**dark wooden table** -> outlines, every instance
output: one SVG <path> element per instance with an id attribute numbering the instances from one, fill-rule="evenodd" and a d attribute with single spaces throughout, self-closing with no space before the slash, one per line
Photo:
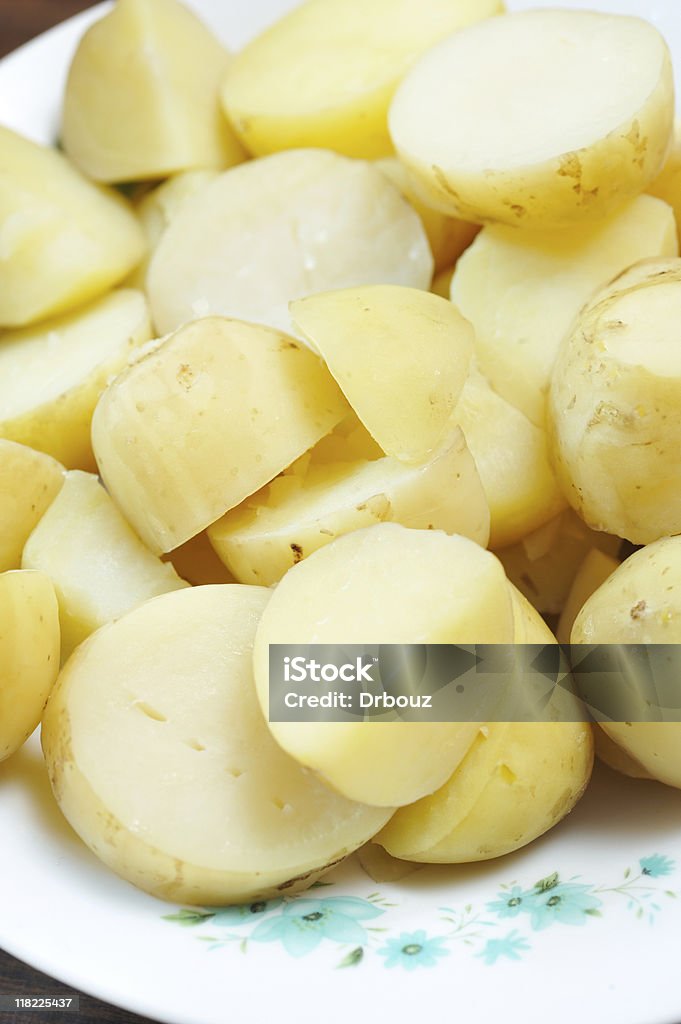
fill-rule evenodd
<path id="1" fill-rule="evenodd" d="M 85 1022 L 89 1024 L 145 1024 L 145 1019 L 118 1009 L 68 988 L 29 967 L 0 950 L 0 996 L 80 996 L 80 1014 L 68 1015 L 60 1011 L 0 1012 L 0 1024 L 63 1024 Z M 88 7 L 93 6 L 93 0 L 0 0 L 0 57 L 48 28 Z"/>

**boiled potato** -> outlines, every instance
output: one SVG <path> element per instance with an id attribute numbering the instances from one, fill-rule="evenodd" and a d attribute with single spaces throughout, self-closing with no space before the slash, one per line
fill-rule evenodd
<path id="1" fill-rule="evenodd" d="M 101 182 L 125 182 L 159 178 L 191 168 L 227 167 L 244 160 L 245 154 L 220 110 L 219 85 L 229 62 L 229 55 L 196 16 L 175 0 L 118 0 L 113 9 L 82 36 L 70 67 L 63 104 L 62 139 L 66 154 L 90 177 Z"/>
<path id="2" fill-rule="evenodd" d="M 554 826 L 572 810 L 587 786 L 593 764 L 593 744 L 590 724 L 582 722 L 495 722 L 482 727 L 466 756 L 448 781 L 435 793 L 399 810 L 376 839 L 393 856 L 426 863 L 462 863 L 486 860 L 512 852 L 532 841 Z"/>
<path id="3" fill-rule="evenodd" d="M 234 578 L 217 555 L 208 537 L 207 531 L 203 531 L 170 553 L 163 556 L 162 561 L 171 563 L 178 575 L 193 586 L 234 583 Z"/>
<path id="4" fill-rule="evenodd" d="M 560 351 L 554 368 L 549 406 L 549 425 L 552 435 L 554 461 L 565 495 L 588 525 L 641 544 L 681 531 L 681 500 L 677 483 L 681 468 L 681 424 L 678 413 L 681 396 L 681 259 L 639 264 L 597 295 L 582 313 Z"/>
<path id="5" fill-rule="evenodd" d="M 369 842 L 359 849 L 356 854 L 357 860 L 364 871 L 372 880 L 382 884 L 386 882 L 393 883 L 421 869 L 422 865 L 412 863 L 392 857 L 377 843 Z"/>
<path id="6" fill-rule="evenodd" d="M 185 326 L 121 374 L 103 394 L 93 416 L 92 439 L 99 469 L 109 491 L 143 541 L 157 554 L 178 547 L 263 486 L 334 427 L 347 414 L 347 405 L 320 359 L 290 337 L 262 326 L 210 317 Z"/>
<path id="7" fill-rule="evenodd" d="M 678 243 L 673 211 L 665 202 L 641 195 L 601 222 L 564 229 L 524 231 L 505 225 L 486 226 L 456 266 L 450 296 L 475 329 L 477 362 L 495 390 L 539 427 L 544 425 L 546 397 L 552 369 L 560 344 L 581 309 L 597 289 L 636 262 L 649 257 L 678 256 Z"/>
<path id="8" fill-rule="evenodd" d="M 386 454 L 407 462 L 420 462 L 429 457 L 445 436 L 452 412 L 463 388 L 469 368 L 474 339 L 471 327 L 451 304 L 428 292 L 392 286 L 370 286 L 315 295 L 290 304 L 292 323 L 323 357 L 356 414 Z"/>
<path id="9" fill-rule="evenodd" d="M 469 221 L 496 221 L 526 228 L 554 228 L 604 217 L 645 189 L 659 173 L 668 150 L 673 124 L 673 80 L 671 59 L 663 38 L 649 23 L 639 19 L 581 11 L 533 10 L 486 20 L 454 34 L 424 55 L 402 82 L 391 105 L 389 119 L 391 135 L 399 156 L 418 180 L 426 197 L 438 208 Z"/>
<path id="10" fill-rule="evenodd" d="M 68 468 L 90 470 L 96 468 L 89 435 L 92 415 L 99 398 L 111 378 L 125 366 L 131 353 L 151 338 L 151 327 L 146 300 L 141 292 L 122 288 L 80 310 L 28 328 L 6 332 L 0 336 L 0 436 L 48 453 Z"/>
<path id="11" fill-rule="evenodd" d="M 285 475 L 210 526 L 207 534 L 219 556 L 238 581 L 268 586 L 276 582 L 295 564 L 344 533 L 383 521 L 392 521 L 416 529 L 435 529 L 460 534 L 485 546 L 489 535 L 489 511 L 477 470 L 459 428 L 425 465 L 409 466 L 387 457 L 372 462 L 311 464 L 305 476 Z"/>
<path id="12" fill-rule="evenodd" d="M 602 728 L 595 728 L 594 733 L 594 747 L 597 758 L 613 770 L 632 778 L 653 779 L 650 773 L 604 732 Z"/>
<path id="13" fill-rule="evenodd" d="M 38 572 L 15 571 L 0 574 L 0 762 L 6 759 L 20 747 L 39 723 L 45 704 L 58 672 L 60 641 L 57 602 L 52 584 L 47 576 Z"/>
<path id="14" fill-rule="evenodd" d="M 591 550 L 598 549 L 615 562 L 621 543 L 619 538 L 593 531 L 569 508 L 536 530 L 526 535 L 516 544 L 496 551 L 509 579 L 540 612 L 553 615 L 562 613 L 580 566 Z"/>
<path id="15" fill-rule="evenodd" d="M 547 438 L 544 431 L 530 422 L 523 414 L 494 391 L 482 374 L 473 369 L 466 382 L 452 419 L 461 426 L 476 464 L 489 505 L 491 518 L 490 547 L 501 548 L 515 543 L 557 515 L 566 505 L 549 462 Z"/>
<path id="16" fill-rule="evenodd" d="M 67 474 L 62 489 L 36 527 L 25 545 L 22 565 L 26 569 L 40 570 L 52 579 L 58 597 L 63 661 L 93 631 L 149 598 L 165 592 L 188 586 L 176 573 L 172 566 L 164 564 L 147 550 L 134 533 L 94 475 L 72 470 Z"/>
<path id="17" fill-rule="evenodd" d="M 663 538 L 634 553 L 590 596 L 577 616 L 571 635 L 571 644 L 681 644 L 681 537 Z M 631 720 L 624 722 L 599 722 L 609 738 L 613 741 L 651 777 L 681 789 L 681 723 L 673 721 L 652 722 Z M 637 680 L 635 658 L 629 658 L 625 647 L 619 647 L 628 693 L 645 709 L 650 696 L 645 680 Z"/>
<path id="18" fill-rule="evenodd" d="M 328 434 L 283 472 L 305 476 L 310 467 L 343 462 L 372 461 L 382 457 L 384 453 L 353 412 L 349 411 L 348 415 Z"/>
<path id="19" fill-rule="evenodd" d="M 23 548 L 28 537 L 61 488 L 64 480 L 64 467 L 47 455 L 11 441 L 0 439 L 0 572 L 20 568 Z"/>
<path id="20" fill-rule="evenodd" d="M 220 314 L 290 330 L 288 301 L 321 291 L 367 284 L 391 283 L 429 289 L 434 264 L 420 218 L 376 166 L 320 150 L 295 150 L 230 169 L 183 204 L 158 245 L 149 268 L 147 282 L 153 317 L 160 332 L 169 332 L 195 317 Z"/>
<path id="21" fill-rule="evenodd" d="M 503 0 L 401 0 L 398 9 L 392 0 L 312 0 L 294 9 L 248 45 L 229 67 L 222 88 L 223 106 L 247 148 L 257 155 L 304 146 L 328 148 L 350 156 L 375 157 L 392 152 L 387 127 L 387 113 L 390 100 L 402 76 L 421 53 L 438 40 L 465 25 L 503 11 Z"/>
<path id="22" fill-rule="evenodd" d="M 93 185 L 75 169 L 61 153 L 37 145 L 0 125 L 0 253 L 2 260 L 0 279 L 0 326 L 11 327 L 27 325 L 45 317 L 63 313 L 93 299 L 118 283 L 138 264 L 144 254 L 144 238 L 137 221 L 123 197 L 115 192 Z"/>
<path id="23" fill-rule="evenodd" d="M 425 204 L 415 190 L 405 167 L 395 157 L 386 157 L 375 164 L 400 191 L 419 215 L 428 239 L 433 256 L 435 274 L 438 274 L 455 263 L 472 242 L 479 230 L 478 226 L 447 215 Z M 449 291 L 444 297 L 449 297 Z"/>
<path id="24" fill-rule="evenodd" d="M 546 623 L 539 613 L 523 594 L 509 582 L 514 616 L 514 644 L 538 645 L 543 644 L 553 644 L 557 642 Z"/>
<path id="25" fill-rule="evenodd" d="M 437 274 L 434 278 L 431 285 L 431 292 L 446 299 L 450 298 L 452 278 L 457 267 L 453 266 Z"/>
<path id="26" fill-rule="evenodd" d="M 435 531 L 410 530 L 385 522 L 338 538 L 292 568 L 278 585 L 257 629 L 254 656 L 256 686 L 265 717 L 269 717 L 269 644 L 492 643 L 514 641 L 514 615 L 509 587 L 498 559 L 468 539 Z M 378 806 L 396 806 L 412 802 L 440 787 L 460 762 L 479 729 L 475 722 L 454 723 L 345 721 L 341 722 L 269 722 L 270 730 L 281 747 L 347 797 Z"/>
<path id="27" fill-rule="evenodd" d="M 649 187 L 650 194 L 667 202 L 674 210 L 678 229 L 681 234 L 681 119 L 677 119 L 675 123 L 673 147 L 659 175 Z"/>
<path id="28" fill-rule="evenodd" d="M 585 557 L 578 569 L 561 613 L 556 635 L 559 642 L 568 644 L 576 617 L 587 600 L 612 574 L 621 563 L 616 559 L 597 548 L 592 548 Z"/>
<path id="29" fill-rule="evenodd" d="M 270 595 L 266 589 L 212 585 L 158 597 L 99 631 L 76 653 L 62 673 L 43 719 L 43 745 L 54 793 L 65 816 L 94 853 L 123 878 L 161 898 L 182 903 L 218 905 L 252 901 L 301 890 L 367 840 L 386 822 L 390 812 L 351 802 L 333 793 L 285 754 L 270 737 L 256 700 L 252 678 L 251 654 L 256 625 Z"/>

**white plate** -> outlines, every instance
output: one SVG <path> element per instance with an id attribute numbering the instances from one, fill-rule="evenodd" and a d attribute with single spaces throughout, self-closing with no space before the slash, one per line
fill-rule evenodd
<path id="1" fill-rule="evenodd" d="M 679 952 L 681 929 L 681 792 L 598 771 L 585 798 L 567 821 L 525 850 L 496 862 L 468 868 L 425 869 L 395 885 L 376 885 L 352 862 L 302 898 L 204 915 L 170 906 L 136 891 L 103 868 L 63 822 L 51 796 L 36 738 L 0 771 L 0 944 L 9 952 L 74 987 L 152 1018 L 179 1024 L 254 1024 L 270 1017 L 298 1024 L 341 1024 L 379 1014 L 393 1024 L 408 1024 L 435 1016 L 467 1023 L 497 1021 L 509 1024 L 573 1024 L 577 1019 L 602 1024 L 677 1024 L 681 1019 Z M 81 31 L 98 13 L 87 12 L 14 54 L 0 65 L 0 120 L 44 142 L 56 137 L 58 103 L 68 58 Z M 235 47 L 288 6 L 291 0 L 194 0 L 193 6 Z M 681 69 L 681 22 L 677 0 L 594 0 L 600 8 L 650 16 L 666 34 Z M 561 6 L 592 6 L 588 3 L 561 0 Z"/>

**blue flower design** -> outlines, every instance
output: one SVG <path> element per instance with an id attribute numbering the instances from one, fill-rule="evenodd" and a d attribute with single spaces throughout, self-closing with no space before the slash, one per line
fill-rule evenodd
<path id="1" fill-rule="evenodd" d="M 412 970 L 418 967 L 431 967 L 436 965 L 439 957 L 448 955 L 449 951 L 441 945 L 445 941 L 443 937 L 436 937 L 428 938 L 424 930 L 420 930 L 413 933 L 401 933 L 398 938 L 388 940 L 386 944 L 377 951 L 385 958 L 384 967 L 391 968 L 399 965 L 408 970 Z"/>
<path id="2" fill-rule="evenodd" d="M 675 870 L 676 864 L 674 860 L 665 856 L 658 854 L 654 854 L 649 856 L 641 858 L 639 862 L 643 874 L 653 878 L 656 878 L 672 874 Z"/>
<path id="3" fill-rule="evenodd" d="M 515 885 L 508 891 L 499 893 L 497 899 L 488 903 L 486 907 L 500 918 L 511 918 L 516 916 L 528 908 L 523 904 L 529 894 L 523 891 L 520 886 Z"/>
<path id="4" fill-rule="evenodd" d="M 261 942 L 281 941 L 287 952 L 293 957 L 301 957 L 315 949 L 325 938 L 336 942 L 363 945 L 368 941 L 366 929 L 358 922 L 375 918 L 385 912 L 366 900 L 354 897 L 334 897 L 325 899 L 315 899 L 301 898 L 284 905 L 281 914 L 259 923 L 250 936 L 250 940 Z"/>
<path id="5" fill-rule="evenodd" d="M 506 957 L 513 960 L 520 960 L 522 955 L 531 948 L 529 943 L 514 929 L 501 939 L 492 939 L 487 941 L 482 951 L 477 954 L 488 965 L 494 965 L 500 957 Z"/>
<path id="6" fill-rule="evenodd" d="M 594 914 L 601 905 L 601 901 L 593 895 L 590 886 L 571 883 L 558 883 L 548 888 L 535 890 L 526 895 L 523 906 L 531 914 L 531 927 L 535 930 L 542 930 L 556 923 L 568 925 L 585 925 L 588 915 Z"/>
<path id="7" fill-rule="evenodd" d="M 208 908 L 212 911 L 211 923 L 221 926 L 237 926 L 252 923 L 254 919 L 276 908 L 282 904 L 282 898 L 266 901 L 255 901 L 247 905 L 212 908 Z"/>

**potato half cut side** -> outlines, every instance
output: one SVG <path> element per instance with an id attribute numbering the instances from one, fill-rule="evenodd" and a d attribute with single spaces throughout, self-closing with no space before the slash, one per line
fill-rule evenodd
<path id="1" fill-rule="evenodd" d="M 386 522 L 341 537 L 292 568 L 277 587 L 259 627 L 255 647 L 255 673 L 259 699 L 267 717 L 269 704 L 269 644 L 297 644 L 485 643 L 514 642 L 514 615 L 509 587 L 498 559 L 470 540 L 436 531 L 411 530 Z M 451 775 L 478 731 L 477 723 L 385 722 L 270 722 L 270 728 L 277 742 L 302 764 L 308 765 L 342 794 L 376 805 L 403 805 L 435 790 Z"/>
<path id="2" fill-rule="evenodd" d="M 92 414 L 99 398 L 112 377 L 124 368 L 133 352 L 151 339 L 151 327 L 146 300 L 141 292 L 122 288 L 73 313 L 49 320 L 35 326 L 3 333 L 0 345 L 0 435 L 50 454 L 70 469 L 94 470 L 95 466 L 90 437 Z"/>
<path id="3" fill-rule="evenodd" d="M 332 792 L 284 753 L 269 735 L 255 696 L 251 662 L 254 631 L 270 596 L 265 589 L 227 585 L 199 587 L 156 598 L 103 629 L 82 646 L 62 673 L 45 713 L 41 737 L 54 794 L 68 821 L 96 855 L 123 878 L 161 898 L 185 903 L 217 905 L 251 901 L 306 888 L 323 872 L 369 839 L 386 822 L 390 812 L 351 802 Z"/>
<path id="4" fill-rule="evenodd" d="M 293 338 L 264 327 L 220 318 L 209 318 L 187 325 L 119 376 L 102 396 L 93 416 L 92 439 L 99 469 L 109 491 L 141 538 L 155 553 L 168 552 L 184 543 L 276 476 L 341 421 L 349 409 L 321 360 Z"/>
<path id="5" fill-rule="evenodd" d="M 192 168 L 227 167 L 242 161 L 246 155 L 222 113 L 217 91 L 231 56 L 192 12 L 175 0 L 118 0 L 113 9 L 97 22 L 82 37 L 70 66 L 64 99 L 61 135 L 66 153 L 89 177 L 102 182 L 125 182 L 155 179 Z"/>
<path id="6" fill-rule="evenodd" d="M 47 575 L 39 572 L 14 571 L 0 574 L 0 763 L 16 751 L 31 734 L 40 721 L 44 706 L 59 670 L 60 635 L 57 601 L 53 587 Z"/>
<path id="7" fill-rule="evenodd" d="M 213 314 L 229 316 L 290 331 L 288 301 L 326 290 L 389 282 L 428 290 L 434 265 L 421 220 L 393 184 L 371 163 L 346 158 L 324 150 L 292 150 L 230 169 L 183 204 L 156 248 L 146 277 L 153 317 L 159 332 L 170 332 L 189 320 Z"/>
<path id="8" fill-rule="evenodd" d="M 47 455 L 11 441 L 0 439 L 0 572 L 20 568 L 23 548 L 28 537 L 61 488 L 64 480 L 64 467 Z"/>
<path id="9" fill-rule="evenodd" d="M 674 110 L 672 64 L 664 39 L 651 24 L 641 19 L 579 11 L 533 10 L 486 20 L 456 33 L 425 54 L 403 81 L 392 103 L 388 122 L 396 149 L 434 204 L 465 220 L 501 222 L 524 227 L 556 227 L 600 218 L 643 191 L 658 173 L 669 149 Z"/>
<path id="10" fill-rule="evenodd" d="M 468 537 L 485 547 L 489 536 L 489 510 L 476 467 L 459 428 L 426 464 L 411 467 L 386 456 L 371 462 L 312 464 L 304 475 L 284 475 L 209 527 L 210 542 L 238 581 L 268 586 L 278 581 L 292 566 L 341 535 L 386 520 L 417 529 L 435 529 Z"/>
<path id="11" fill-rule="evenodd" d="M 462 391 L 468 372 L 474 345 L 473 329 L 452 304 L 428 292 L 396 286 L 374 286 L 317 294 L 290 304 L 293 323 L 324 359 L 358 417 L 386 453 L 405 462 L 420 462 L 427 458 L 444 437 L 453 410 Z"/>
<path id="12" fill-rule="evenodd" d="M 443 37 L 469 23 L 503 11 L 503 0 L 401 0 L 398 9 L 392 0 L 312 0 L 293 9 L 243 49 L 227 71 L 222 88 L 223 105 L 245 145 L 256 155 L 303 146 L 316 146 L 332 149 L 350 156 L 371 158 L 393 151 L 387 129 L 388 104 L 402 76 L 424 50 Z"/>

